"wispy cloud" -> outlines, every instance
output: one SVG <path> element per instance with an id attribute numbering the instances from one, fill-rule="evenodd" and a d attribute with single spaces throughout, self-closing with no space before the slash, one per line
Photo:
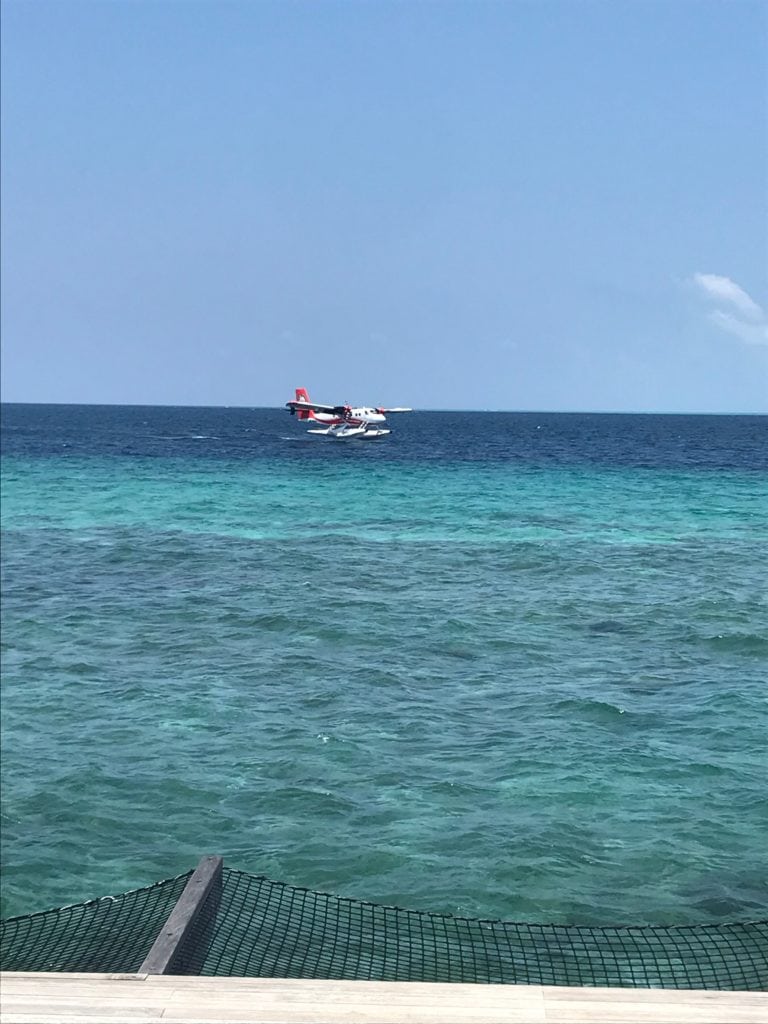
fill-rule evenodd
<path id="1" fill-rule="evenodd" d="M 730 278 L 719 275 L 703 273 L 695 273 L 691 280 L 694 286 L 718 307 L 709 313 L 710 320 L 723 330 L 735 336 L 747 344 L 768 346 L 768 316 L 761 306 L 753 300 L 749 294 Z"/>

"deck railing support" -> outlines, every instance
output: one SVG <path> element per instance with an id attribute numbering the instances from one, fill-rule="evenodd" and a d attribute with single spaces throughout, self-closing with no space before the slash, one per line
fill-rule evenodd
<path id="1" fill-rule="evenodd" d="M 205 956 L 221 895 L 223 858 L 215 855 L 203 857 L 190 877 L 183 891 L 158 935 L 151 949 L 139 968 L 137 973 L 156 974 L 183 974 L 198 973 Z"/>

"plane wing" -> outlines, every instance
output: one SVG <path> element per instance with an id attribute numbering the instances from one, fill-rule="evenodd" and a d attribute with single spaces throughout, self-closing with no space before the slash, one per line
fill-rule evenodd
<path id="1" fill-rule="evenodd" d="M 312 402 L 308 400 L 297 398 L 286 403 L 286 407 L 291 413 L 302 412 L 313 412 L 331 414 L 338 416 L 342 416 L 349 411 L 349 405 L 331 405 Z M 399 413 L 404 413 L 414 411 L 408 407 L 378 407 L 374 410 L 380 414 Z"/>
<path id="2" fill-rule="evenodd" d="M 292 400 L 286 403 L 286 407 L 293 412 L 298 411 L 306 411 L 321 412 L 342 415 L 345 411 L 345 406 L 337 406 L 322 404 L 300 400 Z"/>

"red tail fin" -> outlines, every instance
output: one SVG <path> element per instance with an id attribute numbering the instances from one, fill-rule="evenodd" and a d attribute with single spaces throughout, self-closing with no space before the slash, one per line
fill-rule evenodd
<path id="1" fill-rule="evenodd" d="M 295 401 L 311 402 L 307 390 L 304 388 L 295 388 Z M 307 420 L 313 418 L 311 410 L 297 410 L 297 415 L 299 420 Z"/>

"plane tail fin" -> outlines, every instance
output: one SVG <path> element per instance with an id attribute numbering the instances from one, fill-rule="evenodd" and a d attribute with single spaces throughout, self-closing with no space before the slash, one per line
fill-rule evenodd
<path id="1" fill-rule="evenodd" d="M 295 388 L 295 400 L 309 403 L 311 401 L 307 391 L 305 388 Z M 311 410 L 297 410 L 297 415 L 299 420 L 309 420 L 314 418 Z"/>

